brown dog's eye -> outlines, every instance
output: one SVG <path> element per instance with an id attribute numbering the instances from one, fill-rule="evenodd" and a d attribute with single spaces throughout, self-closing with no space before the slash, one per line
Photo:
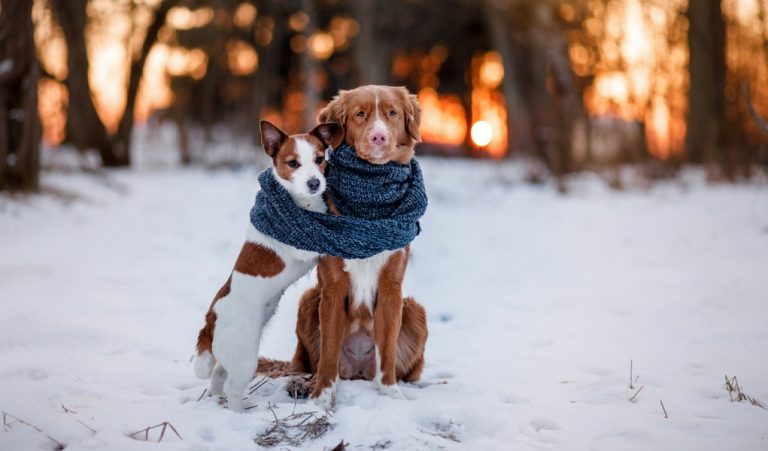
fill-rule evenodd
<path id="1" fill-rule="evenodd" d="M 393 110 L 392 109 L 389 113 L 390 118 L 391 117 L 395 117 L 397 114 L 397 112 Z"/>
<path id="2" fill-rule="evenodd" d="M 296 160 L 291 160 L 287 162 L 288 166 L 294 169 L 300 167 L 300 163 Z"/>
<path id="3" fill-rule="evenodd" d="M 317 156 L 315 160 L 315 164 L 319 165 L 320 164 L 324 161 L 324 157 L 322 156 Z"/>
<path id="4" fill-rule="evenodd" d="M 365 116 L 365 112 L 364 111 L 360 111 L 356 113 L 356 116 L 362 118 Z"/>

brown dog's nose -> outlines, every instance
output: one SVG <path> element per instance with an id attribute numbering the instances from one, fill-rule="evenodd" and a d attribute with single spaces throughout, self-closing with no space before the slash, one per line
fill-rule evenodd
<path id="1" fill-rule="evenodd" d="M 371 143 L 378 146 L 378 145 L 382 145 L 386 143 L 387 139 L 386 133 L 385 133 L 377 131 L 372 133 L 371 134 L 369 138 L 370 138 Z"/>

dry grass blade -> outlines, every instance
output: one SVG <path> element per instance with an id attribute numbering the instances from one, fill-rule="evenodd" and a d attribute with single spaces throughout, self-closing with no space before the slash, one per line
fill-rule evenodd
<path id="1" fill-rule="evenodd" d="M 736 376 L 730 378 L 725 374 L 725 387 L 729 394 L 729 397 L 732 402 L 735 401 L 739 402 L 744 401 L 748 401 L 752 405 L 766 410 L 765 406 L 755 398 L 747 395 L 743 391 L 740 385 Z"/>
<path id="2" fill-rule="evenodd" d="M 264 385 L 268 383 L 269 383 L 269 378 L 265 375 L 263 378 L 259 380 L 251 387 L 249 391 L 249 395 L 251 395 Z"/>
<path id="3" fill-rule="evenodd" d="M 453 428 L 456 424 L 452 420 L 447 423 L 438 423 L 434 424 L 435 430 L 434 432 L 420 429 L 421 432 L 448 440 L 458 443 L 461 443 L 461 441 L 457 436 L 453 430 Z"/>
<path id="4" fill-rule="evenodd" d="M 95 435 L 97 432 L 95 429 L 89 426 L 81 420 L 77 419 L 76 421 L 83 426 L 88 429 Z"/>
<path id="5" fill-rule="evenodd" d="M 660 403 L 664 413 L 664 418 L 667 419 L 669 418 L 666 410 L 662 400 L 660 400 Z"/>
<path id="6" fill-rule="evenodd" d="M 166 431 L 169 427 L 180 440 L 184 440 L 179 433 L 173 425 L 165 420 L 165 422 L 136 431 L 127 435 L 130 438 L 137 440 L 149 441 L 150 431 L 156 429 L 160 428 L 160 433 L 157 442 L 161 442 L 164 437 Z M 143 434 L 143 438 L 142 438 L 140 434 Z"/>
<path id="7" fill-rule="evenodd" d="M 633 382 L 633 362 L 634 361 L 630 360 L 630 368 L 629 383 L 629 387 L 630 389 L 634 389 Z"/>
<path id="8" fill-rule="evenodd" d="M 635 399 L 644 387 L 644 385 L 643 385 L 639 387 L 639 388 L 629 400 L 631 402 Z"/>
<path id="9" fill-rule="evenodd" d="M 272 413 L 274 420 L 269 428 L 255 438 L 255 443 L 263 447 L 274 447 L 279 445 L 286 446 L 301 446 L 305 441 L 318 439 L 327 433 L 332 427 L 326 415 L 318 417 L 312 412 L 293 413 L 283 418 L 279 418 L 271 405 L 267 408 Z"/>
<path id="10" fill-rule="evenodd" d="M 207 392 L 207 388 L 203 390 L 203 391 L 197 400 L 197 402 L 200 402 L 203 398 Z"/>
<path id="11" fill-rule="evenodd" d="M 49 440 L 55 444 L 54 450 L 59 451 L 64 449 L 66 445 L 59 441 L 53 438 L 38 427 L 4 411 L 2 411 L 2 416 L 3 428 L 5 432 L 9 432 L 15 424 L 20 424 L 28 427 L 36 431 L 44 436 Z M 8 421 L 10 418 L 12 421 Z"/>

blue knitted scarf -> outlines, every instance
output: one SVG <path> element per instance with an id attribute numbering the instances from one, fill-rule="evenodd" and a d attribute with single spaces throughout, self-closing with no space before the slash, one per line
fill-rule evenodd
<path id="1" fill-rule="evenodd" d="M 345 143 L 329 153 L 329 163 L 326 173 L 327 193 L 342 216 L 312 212 L 305 210 L 296 205 L 290 195 L 275 178 L 272 168 L 265 171 L 258 177 L 261 187 L 251 212 L 251 222 L 257 230 L 284 243 L 303 250 L 350 259 L 367 258 L 384 251 L 400 249 L 412 241 L 420 232 L 418 220 L 425 212 L 427 205 L 427 198 L 421 170 L 415 157 L 408 166 L 393 162 L 382 165 L 374 165 L 358 157 L 353 147 Z"/>

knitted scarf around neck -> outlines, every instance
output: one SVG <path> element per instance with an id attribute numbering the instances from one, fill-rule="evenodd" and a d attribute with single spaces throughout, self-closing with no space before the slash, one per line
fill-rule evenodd
<path id="1" fill-rule="evenodd" d="M 425 212 L 427 205 L 427 198 L 420 167 L 415 158 L 407 165 L 392 162 L 382 165 L 374 165 L 358 157 L 354 148 L 345 143 L 329 153 L 329 164 L 326 172 L 327 192 L 342 216 L 312 212 L 305 210 L 296 205 L 290 195 L 276 179 L 272 169 L 265 170 L 259 177 L 261 187 L 251 212 L 251 221 L 255 228 L 265 234 L 284 243 L 303 250 L 350 259 L 367 258 L 384 251 L 400 249 L 412 241 L 420 232 L 418 220 Z"/>

